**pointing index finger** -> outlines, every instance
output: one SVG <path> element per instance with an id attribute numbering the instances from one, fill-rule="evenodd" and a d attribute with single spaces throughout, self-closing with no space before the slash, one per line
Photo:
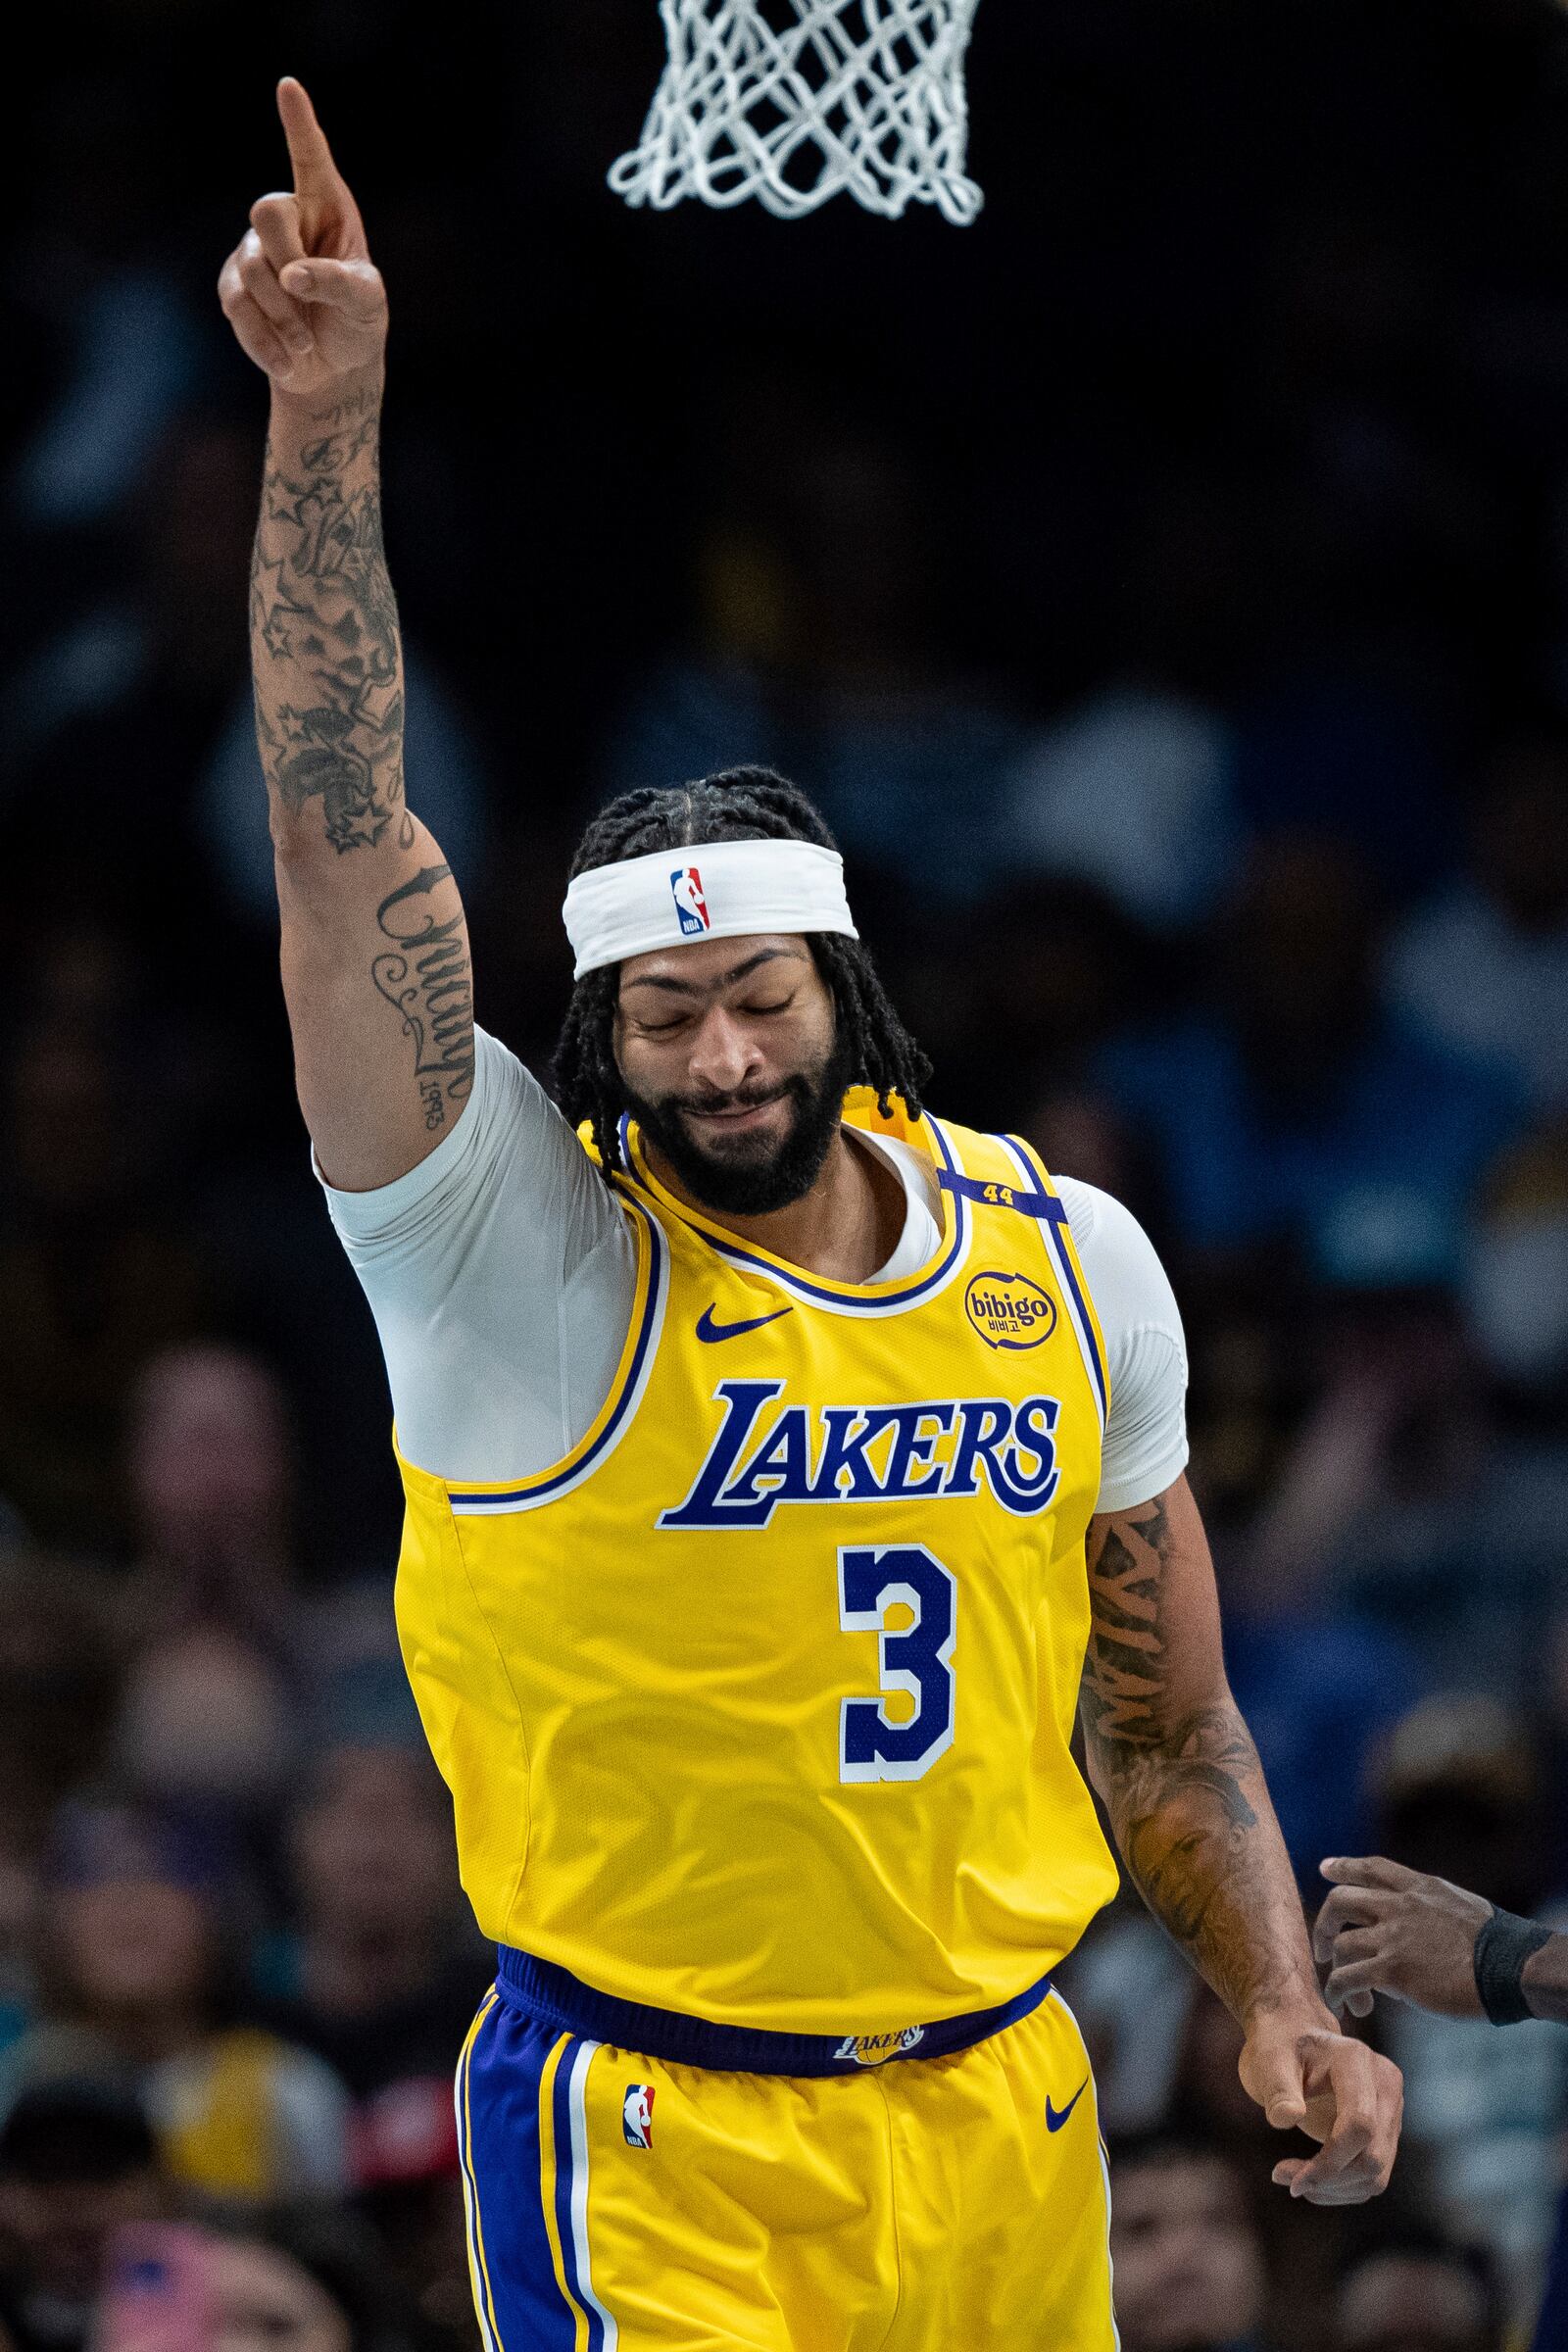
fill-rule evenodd
<path id="1" fill-rule="evenodd" d="M 1405 1866 L 1381 1856 L 1351 1858 L 1340 1857 L 1327 1858 L 1320 1865 L 1321 1876 L 1333 1886 L 1345 1886 L 1396 1893 L 1411 1885 L 1418 1875 Z"/>
<path id="2" fill-rule="evenodd" d="M 305 203 L 319 202 L 335 193 L 340 180 L 329 147 L 305 87 L 290 75 L 280 80 L 277 89 L 277 105 L 290 155 L 296 196 Z"/>

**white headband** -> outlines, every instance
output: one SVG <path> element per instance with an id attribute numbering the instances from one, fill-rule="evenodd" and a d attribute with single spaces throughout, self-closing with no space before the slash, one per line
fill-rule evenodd
<path id="1" fill-rule="evenodd" d="M 827 931 L 858 938 L 844 890 L 842 859 L 836 852 L 800 840 L 749 839 L 678 847 L 590 869 L 571 880 L 562 911 L 575 956 L 575 977 L 656 949 L 677 947 L 702 938 Z"/>

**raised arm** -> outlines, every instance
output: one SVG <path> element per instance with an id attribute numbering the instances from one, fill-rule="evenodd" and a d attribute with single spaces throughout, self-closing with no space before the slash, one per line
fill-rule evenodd
<path id="1" fill-rule="evenodd" d="M 1299 1898 L 1251 1739 L 1225 1680 L 1212 1565 L 1197 1506 L 1184 1477 L 1152 1501 L 1091 1522 L 1088 1560 L 1093 1620 L 1082 1696 L 1087 1760 L 1127 1868 L 1149 1906 L 1244 2028 L 1241 2080 L 1276 2127 L 1300 2127 L 1323 2144 L 1311 2159 L 1284 2158 L 1274 2180 L 1315 2203 L 1358 2202 L 1386 2186 L 1397 2138 L 1401 2100 L 1398 2071 L 1361 2043 L 1342 2035 L 1319 1991 Z"/>
<path id="2" fill-rule="evenodd" d="M 270 379 L 270 411 L 263 497 L 252 569 L 251 641 L 257 730 L 269 797 L 282 927 L 281 959 L 300 1099 L 324 1175 L 340 1188 L 365 1191 L 387 1183 L 423 1159 L 460 1114 L 472 1081 L 473 1035 L 468 938 L 458 887 L 433 838 L 404 801 L 402 640 L 382 541 L 378 453 L 388 306 L 358 211 L 300 83 L 284 79 L 277 98 L 293 170 L 293 189 L 258 200 L 249 231 L 221 270 L 219 297 L 242 347 Z"/>

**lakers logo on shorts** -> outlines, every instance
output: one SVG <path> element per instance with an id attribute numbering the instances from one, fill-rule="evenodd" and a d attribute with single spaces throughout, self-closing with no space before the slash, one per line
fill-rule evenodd
<path id="1" fill-rule="evenodd" d="M 1016 1351 L 1040 1346 L 1053 1334 L 1057 1318 L 1055 1302 L 1041 1286 L 1022 1274 L 1004 1274 L 987 1270 L 972 1278 L 965 1293 L 965 1308 L 970 1321 L 990 1348 Z"/>
<path id="2" fill-rule="evenodd" d="M 911 2050 L 924 2039 L 925 2028 L 913 2027 L 882 2035 L 846 2035 L 833 2053 L 835 2060 L 863 2067 L 875 2067 Z"/>

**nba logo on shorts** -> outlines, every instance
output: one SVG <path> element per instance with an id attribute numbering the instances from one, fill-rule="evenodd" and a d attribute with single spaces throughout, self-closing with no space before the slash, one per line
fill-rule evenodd
<path id="1" fill-rule="evenodd" d="M 693 867 L 675 870 L 670 877 L 670 885 L 682 936 L 697 936 L 707 933 L 710 927 L 710 919 L 698 869 Z"/>
<path id="2" fill-rule="evenodd" d="M 626 2142 L 630 2146 L 648 2149 L 652 2144 L 652 2112 L 655 2095 L 654 2085 L 632 2084 L 627 2086 L 623 2101 L 623 2130 Z"/>

